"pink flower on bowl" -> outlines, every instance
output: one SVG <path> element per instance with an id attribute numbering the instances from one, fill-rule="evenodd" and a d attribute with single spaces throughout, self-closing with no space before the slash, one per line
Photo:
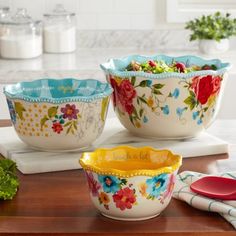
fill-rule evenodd
<path id="1" fill-rule="evenodd" d="M 98 183 L 99 182 L 95 180 L 92 173 L 85 172 L 87 179 L 89 188 L 91 192 L 92 196 L 97 197 L 99 195 L 98 191 L 101 187 L 102 186 Z"/>
<path id="2" fill-rule="evenodd" d="M 164 194 L 164 199 L 170 197 L 171 197 L 172 193 L 173 192 L 176 178 L 174 174 L 171 174 L 169 178 L 169 182 L 168 183 L 167 188 Z"/>

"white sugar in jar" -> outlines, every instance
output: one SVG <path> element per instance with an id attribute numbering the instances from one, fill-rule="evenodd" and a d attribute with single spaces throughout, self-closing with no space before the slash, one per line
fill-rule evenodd
<path id="1" fill-rule="evenodd" d="M 72 52 L 76 50 L 76 27 L 72 26 L 73 27 L 53 26 L 49 26 L 44 28 L 43 32 L 44 40 L 44 51 L 50 53 L 57 53 Z"/>
<path id="2" fill-rule="evenodd" d="M 76 24 L 75 15 L 76 14 L 67 12 L 62 5 L 58 4 L 55 8 L 53 12 L 49 14 L 44 14 L 44 20 L 43 37 L 44 51 L 48 53 L 67 53 L 72 52 L 76 50 Z"/>
<path id="3" fill-rule="evenodd" d="M 36 21 L 32 20 L 32 18 L 28 16 L 25 9 L 18 9 L 16 15 L 12 17 L 7 20 L 0 22 L 1 26 L 0 43 L 0 54 L 2 58 L 13 59 L 27 59 L 37 57 L 42 54 L 42 25 L 41 21 Z"/>
<path id="4" fill-rule="evenodd" d="M 2 58 L 15 59 L 24 59 L 33 58 L 38 56 L 42 54 L 42 37 L 37 35 L 33 36 L 29 35 L 24 35 L 26 36 L 19 36 L 15 37 L 7 36 L 1 37 L 0 44 L 0 50 L 1 56 Z"/>

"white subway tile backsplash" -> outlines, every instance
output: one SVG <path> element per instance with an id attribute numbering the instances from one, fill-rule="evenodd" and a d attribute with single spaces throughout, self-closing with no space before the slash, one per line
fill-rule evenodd
<path id="1" fill-rule="evenodd" d="M 106 14 L 99 14 L 98 17 L 98 29 L 130 29 L 130 15 L 126 14 L 119 14 L 110 13 Z"/>
<path id="2" fill-rule="evenodd" d="M 77 0 L 77 12 L 80 13 L 100 13 L 105 13 L 112 12 L 114 11 L 113 6 L 113 0 Z"/>
<path id="3" fill-rule="evenodd" d="M 79 13 L 77 16 L 77 27 L 82 30 L 97 29 L 98 27 L 98 15 L 95 13 Z"/>
<path id="4" fill-rule="evenodd" d="M 156 6 L 159 1 L 155 0 L 114 0 L 114 12 L 129 13 L 129 14 L 144 13 L 149 13 L 157 11 L 155 10 Z"/>
<path id="5" fill-rule="evenodd" d="M 13 0 L 0 0 L 0 6 L 11 6 Z"/>
<path id="6" fill-rule="evenodd" d="M 148 29 L 154 29 L 157 23 L 157 18 L 155 14 L 133 14 L 129 17 L 131 17 L 131 23 L 130 28 L 135 29 L 141 29 L 139 30 Z"/>

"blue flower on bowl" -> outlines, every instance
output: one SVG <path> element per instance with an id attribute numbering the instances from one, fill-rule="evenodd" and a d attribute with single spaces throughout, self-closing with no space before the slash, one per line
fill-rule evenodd
<path id="1" fill-rule="evenodd" d="M 168 177 L 167 174 L 163 174 L 156 176 L 151 179 L 146 180 L 147 188 L 146 192 L 148 193 L 150 199 L 151 198 L 156 198 L 160 196 L 162 192 L 164 192 L 166 190 Z"/>
<path id="2" fill-rule="evenodd" d="M 114 176 L 100 175 L 98 175 L 98 179 L 101 184 L 102 184 L 103 188 L 104 191 L 108 193 L 113 193 L 117 192 L 120 188 L 121 183 L 122 184 L 121 180 Z"/>

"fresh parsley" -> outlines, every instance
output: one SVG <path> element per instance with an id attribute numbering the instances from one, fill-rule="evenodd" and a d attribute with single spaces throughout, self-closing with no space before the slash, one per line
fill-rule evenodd
<path id="1" fill-rule="evenodd" d="M 16 164 L 12 160 L 6 159 L 0 159 L 0 199 L 7 200 L 12 199 L 15 195 L 17 191 L 19 185 L 19 181 L 16 175 Z"/>

